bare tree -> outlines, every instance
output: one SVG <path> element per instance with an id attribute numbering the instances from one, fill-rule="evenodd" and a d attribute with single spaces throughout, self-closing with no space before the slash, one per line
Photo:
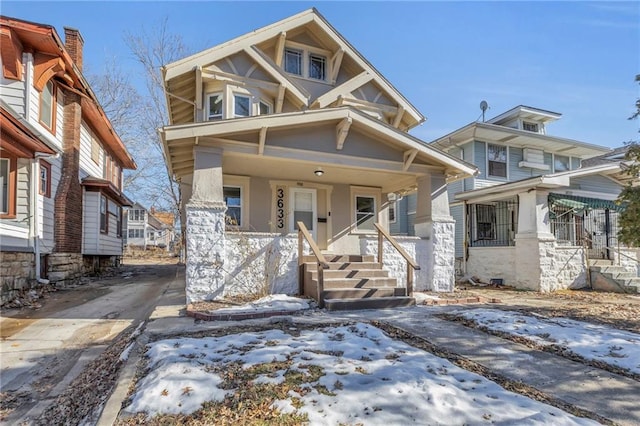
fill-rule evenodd
<path id="1" fill-rule="evenodd" d="M 179 218 L 181 211 L 181 194 L 180 185 L 174 179 L 169 170 L 158 129 L 169 123 L 162 77 L 160 70 L 162 66 L 187 56 L 187 49 L 180 35 L 171 34 L 168 29 L 168 21 L 166 17 L 159 25 L 148 31 L 143 25 L 138 33 L 125 33 L 125 41 L 138 63 L 142 67 L 146 92 L 143 96 L 144 100 L 140 109 L 140 125 L 141 135 L 147 142 L 149 147 L 154 149 L 155 165 L 162 164 L 163 173 L 155 182 L 155 191 L 158 199 L 170 200 L 172 209 Z M 180 226 L 183 234 L 184 226 Z"/>

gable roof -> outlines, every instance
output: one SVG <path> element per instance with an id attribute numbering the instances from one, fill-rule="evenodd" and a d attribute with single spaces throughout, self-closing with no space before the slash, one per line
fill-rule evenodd
<path id="1" fill-rule="evenodd" d="M 538 108 L 523 105 L 519 105 L 487 121 L 489 124 L 500 124 L 517 117 L 526 119 L 530 119 L 541 122 L 549 122 L 554 121 L 562 117 L 562 114 Z"/>
<path id="2" fill-rule="evenodd" d="M 49 71 L 44 76 L 58 77 L 60 84 L 67 89 L 81 96 L 83 118 L 90 124 L 108 150 L 112 152 L 125 169 L 136 169 L 136 164 L 111 124 L 89 84 L 67 50 L 53 26 L 26 21 L 15 18 L 0 15 L 0 34 L 2 38 L 2 70 L 5 78 L 18 79 L 22 78 L 18 70 L 22 68 L 21 51 L 29 49 L 35 53 L 41 53 L 48 57 L 60 58 L 52 64 Z"/>
<path id="3" fill-rule="evenodd" d="M 256 50 L 255 45 L 274 39 L 284 33 L 307 26 L 313 26 L 314 30 L 321 31 L 323 35 L 327 37 L 346 55 L 357 64 L 360 69 L 371 74 L 372 78 L 402 109 L 407 125 L 407 130 L 425 121 L 425 117 L 355 49 L 316 9 L 312 8 L 241 36 L 162 67 L 163 71 L 166 89 L 171 80 L 185 76 L 198 68 L 207 66 L 223 58 L 241 51 L 251 52 L 251 48 Z M 304 99 L 297 95 L 298 100 L 306 107 L 310 107 L 310 100 L 308 96 Z M 180 102 L 180 100 L 171 96 L 169 91 L 168 95 L 169 111 L 174 102 Z M 264 67 L 269 71 L 269 67 L 281 69 L 273 62 Z M 294 92 L 293 87 L 289 91 Z"/>

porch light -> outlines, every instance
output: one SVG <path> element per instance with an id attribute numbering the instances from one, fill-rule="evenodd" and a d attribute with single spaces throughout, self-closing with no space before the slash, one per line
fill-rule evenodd
<path id="1" fill-rule="evenodd" d="M 319 177 L 320 177 L 324 174 L 324 170 L 320 167 L 318 167 L 314 172 L 315 175 Z"/>

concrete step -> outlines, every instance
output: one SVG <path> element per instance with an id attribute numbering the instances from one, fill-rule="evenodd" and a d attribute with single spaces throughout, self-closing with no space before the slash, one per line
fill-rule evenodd
<path id="1" fill-rule="evenodd" d="M 334 270 L 351 270 L 374 269 L 381 269 L 382 265 L 378 263 L 374 262 L 328 262 L 329 269 Z M 306 270 L 316 269 L 316 262 L 305 262 Z"/>
<path id="2" fill-rule="evenodd" d="M 616 265 L 610 265 L 606 266 L 590 266 L 590 271 L 592 271 L 604 273 L 622 273 L 627 272 L 627 269 L 624 267 Z"/>
<path id="3" fill-rule="evenodd" d="M 358 270 L 354 269 L 350 269 L 338 270 L 329 269 L 324 271 L 324 279 L 335 278 L 358 278 L 381 277 L 388 277 L 389 275 L 388 271 L 381 269 L 362 269 Z M 317 268 L 312 268 L 306 273 L 310 274 L 310 278 L 315 280 L 317 276 Z"/>
<path id="4" fill-rule="evenodd" d="M 375 262 L 377 258 L 373 255 L 346 254 L 335 254 L 323 253 L 324 258 L 328 262 Z M 303 255 L 302 258 L 303 263 L 315 263 L 316 259 L 314 255 Z"/>
<path id="5" fill-rule="evenodd" d="M 382 309 L 413 306 L 416 304 L 414 297 L 400 296 L 394 297 L 362 298 L 332 299 L 325 299 L 325 306 L 329 311 L 344 310 Z"/>
<path id="6" fill-rule="evenodd" d="M 601 266 L 609 266 L 613 265 L 613 261 L 612 260 L 602 259 L 589 259 L 588 261 L 590 266 L 600 267 Z"/>
<path id="7" fill-rule="evenodd" d="M 404 288 L 399 288 L 386 287 L 382 288 L 334 288 L 323 291 L 323 296 L 325 300 L 330 299 L 353 299 L 376 298 L 383 298 L 399 296 L 405 296 L 406 292 Z"/>
<path id="8" fill-rule="evenodd" d="M 397 279 L 390 277 L 375 277 L 353 278 L 329 278 L 325 277 L 323 284 L 325 289 L 342 288 L 381 288 L 385 287 L 392 288 L 397 288 Z M 316 280 L 312 280 L 313 285 L 317 285 Z"/>

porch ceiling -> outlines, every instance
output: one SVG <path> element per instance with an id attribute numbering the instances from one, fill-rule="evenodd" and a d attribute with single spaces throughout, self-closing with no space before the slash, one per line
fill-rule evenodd
<path id="1" fill-rule="evenodd" d="M 226 153 L 235 153 L 249 157 L 256 157 L 257 162 L 280 158 L 287 161 L 288 166 L 299 162 L 325 166 L 334 165 L 347 169 L 371 172 L 376 171 L 414 176 L 436 171 L 458 178 L 472 176 L 477 171 L 475 167 L 427 145 L 412 136 L 391 127 L 351 107 L 344 107 L 327 110 L 310 110 L 302 112 L 281 114 L 165 127 L 162 132 L 165 153 L 173 174 L 178 178 L 191 174 L 193 169 L 193 150 L 195 146 L 221 147 Z M 276 146 L 270 139 L 276 131 L 298 131 L 301 142 L 312 137 L 321 126 L 333 126 L 333 132 L 320 141 L 323 145 L 334 147 L 329 150 L 312 150 L 295 147 Z M 393 158 L 382 159 L 370 157 L 366 149 L 361 153 L 346 155 L 342 145 L 350 143 L 347 136 L 350 132 L 358 132 L 371 138 L 371 144 L 380 144 L 393 147 L 397 155 Z"/>

